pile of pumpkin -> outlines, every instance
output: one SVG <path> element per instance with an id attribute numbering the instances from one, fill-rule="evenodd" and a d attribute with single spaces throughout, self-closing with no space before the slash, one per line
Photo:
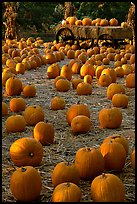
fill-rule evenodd
<path id="1" fill-rule="evenodd" d="M 34 43 L 33 39 L 27 40 L 23 39 L 19 42 L 7 40 L 2 49 L 2 61 L 3 65 L 2 84 L 8 97 L 23 95 L 23 97 L 15 97 L 10 100 L 10 111 L 15 113 L 7 118 L 5 126 L 8 133 L 25 131 L 26 125 L 30 126 L 34 126 L 32 137 L 20 138 L 13 143 L 10 148 L 10 155 L 14 165 L 18 167 L 11 177 L 10 184 L 11 191 L 17 200 L 24 201 L 31 201 L 36 199 L 40 194 L 42 187 L 42 180 L 40 174 L 34 167 L 39 166 L 43 157 L 43 145 L 48 145 L 54 142 L 55 131 L 53 125 L 47 121 L 43 122 L 45 118 L 43 109 L 39 106 L 33 105 L 26 107 L 26 102 L 24 98 L 35 97 L 37 88 L 33 85 L 23 85 L 18 75 L 35 68 L 36 69 L 42 65 L 48 65 L 47 72 L 48 79 L 54 79 L 54 87 L 57 92 L 65 92 L 69 91 L 71 87 L 76 90 L 76 94 L 81 95 L 88 95 L 92 94 L 92 81 L 94 76 L 100 86 L 107 87 L 107 96 L 108 100 L 112 100 L 113 108 L 105 108 L 101 109 L 98 116 L 101 127 L 113 129 L 120 127 L 122 120 L 122 114 L 120 107 L 127 108 L 128 104 L 128 97 L 125 93 L 125 88 L 122 84 L 116 83 L 117 77 L 122 77 L 126 76 L 125 83 L 128 88 L 135 88 L 135 51 L 134 46 L 128 45 L 125 50 L 114 50 L 113 48 L 101 47 L 102 48 L 95 47 L 87 50 L 81 49 L 77 49 L 76 45 L 65 45 L 62 43 L 44 43 L 38 39 L 38 44 Z M 80 180 L 91 180 L 91 199 L 102 202 L 105 201 L 124 201 L 125 197 L 125 193 L 124 186 L 121 180 L 116 176 L 106 171 L 121 171 L 124 167 L 128 151 L 128 142 L 123 136 L 117 135 L 112 135 L 105 139 L 98 149 L 91 147 L 84 147 L 76 151 L 75 162 L 72 164 L 66 162 L 57 164 L 52 173 L 52 179 L 54 190 L 52 199 L 55 203 L 57 201 L 72 202 L 70 201 L 79 202 L 81 199 L 81 191 L 78 185 Z M 89 108 L 87 105 L 78 103 L 71 106 L 66 113 L 66 119 L 71 128 L 73 134 L 86 133 L 90 130 L 91 125 Z M 65 100 L 61 97 L 57 96 L 51 99 L 51 106 L 52 110 L 65 109 Z M 2 116 L 8 116 L 8 105 L 2 101 Z M 135 170 L 135 150 L 133 150 L 131 157 L 131 165 Z M 44 45 L 44 55 L 41 55 L 37 47 L 40 43 Z M 69 63 L 60 67 L 58 63 L 66 58 L 70 59 Z M 102 184 L 106 186 L 107 190 L 100 192 L 96 189 L 103 189 Z M 110 61 L 114 61 L 114 68 L 109 67 Z M 66 190 L 70 192 L 70 196 L 65 195 Z M 119 161 L 115 156 L 116 152 L 119 156 Z M 113 189 L 114 195 L 109 193 Z M 111 183 L 117 187 L 111 186 Z M 21 113 L 24 111 L 22 115 L 17 113 Z M 130 63 L 127 63 L 128 59 Z"/>
<path id="2" fill-rule="evenodd" d="M 118 26 L 118 24 L 119 24 L 117 19 L 116 18 L 112 18 L 109 20 L 105 18 L 104 19 L 98 18 L 97 18 L 93 20 L 89 17 L 84 17 L 84 18 L 80 20 L 79 18 L 78 20 L 76 16 L 70 16 L 68 17 L 67 18 L 67 19 L 62 21 L 62 25 L 64 25 L 68 24 L 74 26 L 72 25 L 81 26 Z M 128 26 L 127 22 L 122 22 L 121 25 L 121 27 L 128 27 Z"/>

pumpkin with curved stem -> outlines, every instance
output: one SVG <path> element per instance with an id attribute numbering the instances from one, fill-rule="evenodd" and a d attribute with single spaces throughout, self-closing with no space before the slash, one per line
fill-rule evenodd
<path id="1" fill-rule="evenodd" d="M 13 112 L 17 112 L 24 111 L 26 107 L 26 102 L 23 98 L 19 97 L 21 98 L 12 98 L 10 101 L 10 110 Z"/>
<path id="2" fill-rule="evenodd" d="M 69 109 L 67 111 L 66 115 L 66 119 L 69 125 L 71 125 L 71 122 L 73 118 L 79 115 L 84 115 L 90 118 L 90 111 L 87 105 L 86 104 L 82 104 L 79 102 L 76 104 L 71 105 Z"/>
<path id="3" fill-rule="evenodd" d="M 16 95 L 20 95 L 22 91 L 22 83 L 20 79 L 15 76 L 10 77 L 6 82 L 5 87 L 5 88 L 7 95 L 11 96 Z"/>
<path id="4" fill-rule="evenodd" d="M 38 122 L 35 126 L 33 130 L 33 134 L 34 138 L 38 141 L 43 145 L 48 145 L 53 143 L 54 139 L 55 131 L 53 125 L 47 121 L 46 122 L 40 121 L 42 122 Z"/>
<path id="5" fill-rule="evenodd" d="M 111 100 L 114 94 L 120 93 L 125 94 L 125 87 L 122 85 L 124 84 L 112 83 L 107 87 L 107 98 Z"/>
<path id="6" fill-rule="evenodd" d="M 102 174 L 98 176 L 95 178 L 94 179 L 91 184 L 91 198 L 93 201 L 94 202 L 124 202 L 125 196 L 125 188 L 123 183 L 119 177 L 113 174 L 107 173 L 102 173 Z"/>
<path id="7" fill-rule="evenodd" d="M 74 117 L 71 122 L 71 129 L 73 133 L 77 134 L 81 133 L 85 133 L 89 131 L 91 127 L 91 122 L 89 118 L 89 117 L 83 115 L 79 115 L 75 117 Z"/>
<path id="8" fill-rule="evenodd" d="M 29 85 L 25 85 L 23 89 L 23 94 L 25 98 L 30 98 L 35 97 L 36 93 L 36 89 L 35 85 L 31 85 L 33 84 Z"/>
<path id="9" fill-rule="evenodd" d="M 61 110 L 65 108 L 66 103 L 64 99 L 65 98 L 63 98 L 59 96 L 56 96 L 52 98 L 51 101 L 51 109 L 54 110 Z"/>
<path id="10" fill-rule="evenodd" d="M 56 186 L 53 192 L 52 198 L 52 202 L 80 202 L 82 196 L 80 188 L 75 184 L 71 182 L 64 182 L 66 183 L 62 183 Z"/>
<path id="11" fill-rule="evenodd" d="M 21 115 L 12 115 L 8 117 L 5 123 L 6 128 L 7 132 L 12 132 L 12 133 L 25 131 L 26 125 L 26 123 L 24 117 Z"/>
<path id="12" fill-rule="evenodd" d="M 108 128 L 112 129 L 119 128 L 121 126 L 122 120 L 122 113 L 118 108 L 114 107 L 115 108 L 104 108 L 100 110 L 99 114 L 99 118 L 100 126 L 103 128 Z"/>
<path id="13" fill-rule="evenodd" d="M 112 98 L 112 103 L 114 107 L 120 107 L 127 108 L 128 104 L 128 96 L 126 94 L 122 94 L 118 93 L 116 94 L 114 94 Z"/>
<path id="14" fill-rule="evenodd" d="M 77 150 L 75 157 L 75 164 L 79 172 L 80 178 L 83 180 L 90 180 L 102 173 L 104 170 L 104 159 L 101 153 L 98 149 L 90 147 L 84 147 Z"/>
<path id="15" fill-rule="evenodd" d="M 40 165 L 41 162 L 43 157 L 43 148 L 40 142 L 39 143 L 36 139 L 29 137 L 25 137 L 18 139 L 13 142 L 10 147 L 10 155 L 12 160 L 15 165 L 19 167 L 22 166 L 28 165 L 32 166 L 36 166 Z"/>
<path id="16" fill-rule="evenodd" d="M 10 189 L 14 197 L 19 201 L 25 202 L 29 202 L 33 201 L 39 197 L 42 189 L 42 179 L 38 171 L 34 167 L 30 166 L 26 166 L 19 168 L 12 173 L 10 180 Z"/>
<path id="17" fill-rule="evenodd" d="M 55 187 L 61 183 L 67 182 L 71 182 L 76 184 L 77 185 L 79 184 L 80 176 L 79 178 L 79 173 L 74 163 L 66 162 L 59 162 L 54 168 L 52 174 L 52 183 L 54 186 Z"/>
<path id="18" fill-rule="evenodd" d="M 105 169 L 108 170 L 118 171 L 122 171 L 122 170 L 124 167 L 126 159 L 126 151 L 122 144 L 118 143 L 120 142 L 116 142 L 113 140 L 111 140 L 107 142 L 104 142 L 101 144 L 99 149 L 104 158 L 105 164 Z"/>

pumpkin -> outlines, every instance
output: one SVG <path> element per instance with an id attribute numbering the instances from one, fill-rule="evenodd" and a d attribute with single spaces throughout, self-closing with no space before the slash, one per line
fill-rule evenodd
<path id="1" fill-rule="evenodd" d="M 125 94 L 125 89 L 123 85 L 124 84 L 112 83 L 107 87 L 107 98 L 111 100 L 114 94 L 120 93 Z"/>
<path id="2" fill-rule="evenodd" d="M 62 161 L 64 162 L 61 162 L 57 163 L 53 170 L 52 175 L 52 183 L 54 187 L 55 187 L 60 184 L 66 182 L 71 182 L 76 184 L 77 185 L 78 185 L 80 180 L 79 173 L 74 163 L 66 162 Z"/>
<path id="3" fill-rule="evenodd" d="M 135 73 L 131 73 L 126 76 L 126 81 L 125 79 L 126 83 L 126 87 L 131 88 L 135 88 Z"/>
<path id="4" fill-rule="evenodd" d="M 106 57 L 111 61 L 114 61 L 114 55 L 115 57 L 114 53 L 110 53 L 112 52 L 108 53 Z"/>
<path id="5" fill-rule="evenodd" d="M 8 113 L 8 105 L 4 102 L 2 102 L 2 117 L 7 115 Z"/>
<path id="6" fill-rule="evenodd" d="M 69 125 L 71 125 L 71 122 L 73 118 L 79 115 L 84 115 L 90 118 L 90 112 L 89 107 L 85 104 L 80 104 L 80 102 L 76 103 L 78 104 L 74 104 L 70 106 L 66 113 L 66 119 Z"/>
<path id="7" fill-rule="evenodd" d="M 108 26 L 108 22 L 109 23 L 107 19 L 105 18 L 106 19 L 101 19 L 100 22 L 100 26 Z"/>
<path id="8" fill-rule="evenodd" d="M 26 107 L 26 102 L 23 98 L 19 97 L 21 98 L 13 98 L 10 100 L 10 104 L 9 107 L 10 105 L 10 110 L 13 112 L 17 112 L 24 111 Z"/>
<path id="9" fill-rule="evenodd" d="M 119 128 L 121 126 L 122 120 L 122 113 L 119 108 L 113 107 L 115 108 L 104 108 L 100 110 L 99 114 L 99 118 L 100 126 L 103 128 L 107 128 L 112 129 Z"/>
<path id="10" fill-rule="evenodd" d="M 39 166 L 42 160 L 43 156 L 43 148 L 40 142 L 33 138 L 29 137 L 23 137 L 21 138 L 16 140 L 11 144 L 10 149 L 10 155 L 11 159 L 15 165 L 19 167 L 27 165 L 34 166 Z"/>
<path id="11" fill-rule="evenodd" d="M 10 178 L 10 190 L 14 197 L 19 201 L 25 202 L 29 202 L 33 201 L 39 197 L 42 189 L 42 179 L 39 172 L 34 167 L 30 166 L 24 166 L 19 168 L 14 171 Z"/>
<path id="12" fill-rule="evenodd" d="M 127 108 L 128 104 L 128 96 L 126 94 L 116 93 L 118 94 L 114 94 L 112 98 L 112 103 L 114 107 L 118 107 Z"/>
<path id="13" fill-rule="evenodd" d="M 135 54 L 132 54 L 130 57 L 129 62 L 130 60 L 130 64 L 134 64 L 135 62 Z"/>
<path id="14" fill-rule="evenodd" d="M 132 72 L 130 67 L 131 66 L 127 64 L 123 64 L 122 66 L 124 73 L 124 75 L 127 75 L 131 73 Z"/>
<path id="15" fill-rule="evenodd" d="M 3 71 L 2 74 L 2 85 L 5 86 L 6 82 L 9 78 L 13 76 L 13 75 L 14 74 L 9 71 Z"/>
<path id="16" fill-rule="evenodd" d="M 52 64 L 56 62 L 56 59 L 54 54 L 50 52 L 51 53 L 46 53 L 46 57 L 45 55 L 46 59 L 46 63 L 48 64 Z"/>
<path id="17" fill-rule="evenodd" d="M 105 65 L 101 65 L 97 66 L 97 67 L 95 71 L 95 75 L 98 80 L 100 76 L 102 71 L 107 68 Z"/>
<path id="18" fill-rule="evenodd" d="M 116 72 L 117 77 L 124 77 L 124 71 L 122 67 L 120 66 L 118 67 L 117 67 L 114 69 Z"/>
<path id="19" fill-rule="evenodd" d="M 125 28 L 128 27 L 128 23 L 126 22 L 122 22 L 121 25 L 121 27 Z"/>
<path id="20" fill-rule="evenodd" d="M 43 109 L 39 106 L 35 105 L 31 105 L 27 107 L 24 112 L 23 115 L 27 124 L 27 125 L 32 126 L 36 125 L 38 122 L 43 121 L 44 121 L 44 113 Z"/>
<path id="21" fill-rule="evenodd" d="M 80 69 L 80 74 L 81 78 L 85 78 L 83 77 L 88 74 L 91 75 L 92 78 L 95 74 L 94 66 L 91 64 L 83 64 Z"/>
<path id="22" fill-rule="evenodd" d="M 77 85 L 82 82 L 84 81 L 80 78 L 74 78 L 71 80 L 73 89 L 76 89 Z"/>
<path id="23" fill-rule="evenodd" d="M 118 20 L 115 18 L 111 18 L 109 21 L 109 25 L 112 26 L 118 26 Z"/>
<path id="24" fill-rule="evenodd" d="M 87 83 L 91 84 L 92 82 L 92 76 L 88 74 L 84 76 L 84 82 Z"/>
<path id="25" fill-rule="evenodd" d="M 130 156 L 131 166 L 135 171 L 135 149 L 133 149 L 131 155 Z"/>
<path id="26" fill-rule="evenodd" d="M 57 91 L 62 92 L 66 92 L 70 89 L 71 85 L 70 81 L 68 79 L 64 78 L 65 79 L 61 79 L 57 80 L 56 84 L 55 85 Z"/>
<path id="27" fill-rule="evenodd" d="M 63 65 L 60 72 L 60 76 L 62 76 L 69 80 L 70 81 L 72 77 L 72 72 L 71 68 L 68 64 L 64 64 L 66 65 Z"/>
<path id="28" fill-rule="evenodd" d="M 88 57 L 87 56 L 85 53 L 86 52 L 83 52 L 79 51 L 81 52 L 78 56 L 77 58 L 83 62 L 81 63 L 85 63 L 86 62 Z"/>
<path id="29" fill-rule="evenodd" d="M 105 65 L 109 65 L 110 61 L 107 57 L 104 57 L 102 61 L 103 64 Z"/>
<path id="30" fill-rule="evenodd" d="M 72 69 L 72 73 L 75 74 L 79 74 L 80 72 L 80 71 L 82 64 L 80 61 L 76 61 L 76 63 L 75 61 L 71 68 Z"/>
<path id="31" fill-rule="evenodd" d="M 6 62 L 6 66 L 10 68 L 12 67 L 13 68 L 17 67 L 16 66 L 16 64 L 14 60 L 12 59 L 7 59 Z"/>
<path id="32" fill-rule="evenodd" d="M 25 131 L 26 125 L 26 123 L 24 117 L 20 115 L 12 115 L 8 117 L 5 123 L 5 126 L 8 133 L 12 132 L 10 133 L 12 133 Z"/>
<path id="33" fill-rule="evenodd" d="M 74 59 L 75 57 L 75 51 L 71 49 L 70 48 L 67 52 L 67 54 L 66 54 L 68 59 Z"/>
<path id="34" fill-rule="evenodd" d="M 20 79 L 15 76 L 10 77 L 6 82 L 5 87 L 5 88 L 7 95 L 11 96 L 16 95 L 20 95 L 22 91 L 22 83 Z"/>
<path id="35" fill-rule="evenodd" d="M 53 79 L 60 75 L 60 68 L 59 64 L 55 63 L 51 64 L 47 69 L 47 76 L 49 79 Z"/>
<path id="36" fill-rule="evenodd" d="M 83 18 L 82 21 L 82 25 L 85 26 L 91 26 L 92 24 L 92 20 L 90 18 L 86 17 L 87 18 Z"/>
<path id="37" fill-rule="evenodd" d="M 62 79 L 67 79 L 65 77 L 61 76 L 57 76 L 54 80 L 54 87 L 56 84 L 57 80 Z"/>
<path id="38" fill-rule="evenodd" d="M 71 122 L 71 129 L 74 134 L 85 133 L 86 133 L 90 130 L 91 126 L 91 122 L 89 118 L 89 117 L 83 115 L 79 115 L 75 117 L 74 117 Z"/>
<path id="39" fill-rule="evenodd" d="M 45 122 L 41 121 L 39 122 L 35 125 L 35 126 L 33 130 L 33 137 L 43 145 L 48 145 L 53 143 L 54 139 L 55 131 L 53 125 L 47 121 Z"/>
<path id="40" fill-rule="evenodd" d="M 64 182 L 66 183 L 62 183 L 56 186 L 53 192 L 52 198 L 52 202 L 80 202 L 82 196 L 80 188 L 75 184 L 71 182 Z"/>
<path id="41" fill-rule="evenodd" d="M 25 85 L 23 88 L 23 96 L 26 98 L 31 98 L 36 96 L 36 89 L 35 85 L 31 85 L 33 84 L 29 85 Z"/>
<path id="42" fill-rule="evenodd" d="M 125 188 L 123 183 L 119 177 L 111 173 L 102 173 L 102 174 L 98 176 L 95 178 L 94 179 L 91 184 L 91 198 L 93 201 L 94 202 L 124 202 L 125 198 Z"/>
<path id="43" fill-rule="evenodd" d="M 110 140 L 113 141 L 118 142 L 123 145 L 123 146 L 125 149 L 127 156 L 128 154 L 129 148 L 128 139 L 127 141 L 126 137 L 123 136 L 118 134 L 113 134 L 111 135 L 110 135 L 103 140 L 103 142 L 109 142 Z"/>
<path id="44" fill-rule="evenodd" d="M 76 91 L 78 95 L 91 95 L 92 93 L 92 85 L 88 83 L 82 82 L 78 84 L 76 88 Z"/>
<path id="45" fill-rule="evenodd" d="M 78 18 L 75 22 L 76 27 L 77 26 L 82 25 L 82 20 L 78 20 Z"/>
<path id="46" fill-rule="evenodd" d="M 24 74 L 25 72 L 25 68 L 24 64 L 20 62 L 21 63 L 17 63 L 16 65 L 16 69 L 15 67 L 17 74 Z"/>
<path id="47" fill-rule="evenodd" d="M 112 83 L 115 83 L 116 82 L 117 74 L 116 76 L 116 71 L 112 68 L 105 68 L 107 69 L 103 69 L 101 73 L 101 75 L 106 74 L 108 74 L 112 79 Z"/>
<path id="48" fill-rule="evenodd" d="M 82 147 L 77 150 L 75 157 L 75 164 L 79 172 L 80 178 L 83 180 L 90 180 L 99 175 L 104 171 L 104 159 L 101 153 L 98 149 L 90 147 Z"/>
<path id="49" fill-rule="evenodd" d="M 64 98 L 63 98 L 59 96 L 56 96 L 52 98 L 51 101 L 51 109 L 54 110 L 60 110 L 64 109 L 66 104 Z"/>
<path id="50" fill-rule="evenodd" d="M 77 18 L 76 16 L 70 16 L 70 18 L 65 20 L 69 20 L 68 21 L 70 25 L 75 25 L 75 20 L 76 22 Z"/>
<path id="51" fill-rule="evenodd" d="M 102 76 L 101 74 L 98 80 L 99 85 L 104 87 L 108 87 L 112 82 L 112 80 L 111 76 L 106 74 L 102 74 Z"/>

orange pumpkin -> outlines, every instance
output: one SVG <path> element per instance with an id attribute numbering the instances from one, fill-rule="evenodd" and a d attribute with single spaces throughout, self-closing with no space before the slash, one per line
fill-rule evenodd
<path id="1" fill-rule="evenodd" d="M 113 107 L 115 108 L 104 108 L 100 110 L 99 114 L 99 118 L 100 126 L 103 128 L 108 128 L 112 129 L 119 128 L 121 126 L 122 120 L 122 111 L 121 113 L 120 109 Z"/>
<path id="2" fill-rule="evenodd" d="M 75 20 L 76 22 L 77 18 L 76 16 L 70 16 L 70 18 L 65 20 L 69 20 L 68 21 L 70 25 L 75 25 Z"/>
<path id="3" fill-rule="evenodd" d="M 131 155 L 130 156 L 131 166 L 135 171 L 135 149 L 133 149 Z"/>
<path id="4" fill-rule="evenodd" d="M 126 94 L 116 93 L 118 94 L 114 94 L 112 98 L 112 103 L 114 107 L 118 107 L 127 108 L 128 104 L 128 96 Z"/>
<path id="5" fill-rule="evenodd" d="M 60 68 L 59 64 L 55 63 L 51 64 L 47 69 L 47 76 L 49 79 L 53 79 L 60 75 Z"/>
<path id="6" fill-rule="evenodd" d="M 97 66 L 97 67 L 95 71 L 95 75 L 98 80 L 100 76 L 102 71 L 107 68 L 105 65 L 101 65 Z"/>
<path id="7" fill-rule="evenodd" d="M 60 110 L 64 109 L 66 104 L 64 98 L 63 98 L 59 96 L 56 96 L 52 98 L 51 101 L 51 109 L 54 110 Z"/>
<path id="8" fill-rule="evenodd" d="M 77 150 L 75 157 L 75 164 L 79 172 L 80 178 L 83 180 L 90 180 L 101 174 L 104 170 L 104 159 L 102 155 L 98 149 L 90 147 L 82 147 Z"/>
<path id="9" fill-rule="evenodd" d="M 95 74 L 94 66 L 91 64 L 84 64 L 81 66 L 80 73 L 81 78 L 85 78 L 83 77 L 88 74 L 91 75 L 92 78 Z"/>
<path id="10" fill-rule="evenodd" d="M 19 97 L 21 98 L 12 98 L 10 101 L 10 110 L 13 112 L 17 112 L 24 111 L 26 107 L 26 102 L 23 98 Z"/>
<path id="11" fill-rule="evenodd" d="M 125 188 L 123 183 L 119 177 L 111 173 L 102 173 L 102 174 L 96 177 L 91 183 L 91 198 L 93 201 L 94 202 L 124 202 L 125 198 Z"/>
<path id="12" fill-rule="evenodd" d="M 91 95 L 92 93 L 92 85 L 88 83 L 82 82 L 78 84 L 76 88 L 76 91 L 78 95 Z"/>
<path id="13" fill-rule="evenodd" d="M 67 79 L 66 78 L 62 79 L 57 80 L 57 82 L 55 84 L 56 90 L 60 92 L 66 92 L 70 89 L 71 85 L 70 81 Z"/>
<path id="14" fill-rule="evenodd" d="M 66 65 L 63 65 L 60 72 L 60 76 L 62 76 L 69 80 L 70 81 L 72 77 L 72 72 L 71 68 L 68 64 L 64 64 Z"/>
<path id="15" fill-rule="evenodd" d="M 91 122 L 89 118 L 90 117 L 88 117 L 84 115 L 79 115 L 75 117 L 74 117 L 71 122 L 71 129 L 74 134 L 85 133 L 86 133 L 90 130 L 91 126 Z"/>
<path id="16" fill-rule="evenodd" d="M 25 72 L 25 68 L 24 64 L 20 62 L 21 63 L 17 63 L 16 65 L 16 69 L 15 67 L 17 73 L 20 74 L 24 74 Z"/>
<path id="17" fill-rule="evenodd" d="M 67 54 L 66 54 L 68 59 L 74 59 L 75 57 L 75 51 L 71 49 L 70 48 L 67 52 Z"/>
<path id="18" fill-rule="evenodd" d="M 80 72 L 80 71 L 82 64 L 80 61 L 76 61 L 76 63 L 75 61 L 71 68 L 72 69 L 72 73 L 75 74 L 79 74 Z"/>
<path id="19" fill-rule="evenodd" d="M 36 93 L 36 89 L 35 85 L 31 85 L 33 84 L 29 85 L 25 85 L 23 89 L 23 94 L 25 98 L 28 98 L 35 97 Z"/>
<path id="20" fill-rule="evenodd" d="M 105 18 L 106 19 L 101 19 L 100 22 L 100 26 L 108 26 L 108 22 L 109 23 L 107 19 Z"/>
<path id="21" fill-rule="evenodd" d="M 83 18 L 82 21 L 82 25 L 85 26 L 91 26 L 92 24 L 92 20 L 90 18 L 86 17 L 87 18 Z"/>
<path id="22" fill-rule="evenodd" d="M 115 18 L 111 18 L 109 21 L 109 25 L 112 26 L 118 26 L 118 20 Z"/>
<path id="23" fill-rule="evenodd" d="M 74 78 L 71 80 L 73 89 L 76 89 L 77 85 L 82 82 L 84 81 L 80 78 Z"/>
<path id="24" fill-rule="evenodd" d="M 5 86 L 6 82 L 9 78 L 13 76 L 13 75 L 14 74 L 9 71 L 3 71 L 2 74 L 2 85 Z"/>
<path id="25" fill-rule="evenodd" d="M 43 145 L 48 145 L 53 143 L 54 139 L 55 132 L 54 127 L 52 124 L 47 121 L 45 122 L 42 121 L 38 122 L 35 126 L 33 130 L 33 137 Z"/>
<path id="26" fill-rule="evenodd" d="M 135 88 L 135 73 L 131 73 L 127 75 L 126 78 L 126 87 L 131 88 Z"/>
<path id="27" fill-rule="evenodd" d="M 5 88 L 7 95 L 11 96 L 16 95 L 20 95 L 22 91 L 22 83 L 20 79 L 15 76 L 10 77 L 6 82 L 5 87 Z"/>
<path id="28" fill-rule="evenodd" d="M 62 183 L 56 186 L 53 192 L 52 198 L 52 202 L 80 202 L 82 196 L 80 188 L 75 184 L 71 182 L 64 182 L 66 183 Z"/>
<path id="29" fill-rule="evenodd" d="M 31 202 L 38 198 L 42 189 L 42 179 L 38 171 L 34 167 L 30 166 L 24 166 L 19 168 L 14 171 L 10 178 L 10 190 L 13 195 L 18 201 L 25 202 Z"/>
<path id="30" fill-rule="evenodd" d="M 116 72 L 117 77 L 124 77 L 124 71 L 122 67 L 120 66 L 119 66 L 114 69 Z"/>
<path id="31" fill-rule="evenodd" d="M 87 83 L 91 84 L 92 82 L 92 76 L 88 74 L 84 76 L 84 82 Z"/>
<path id="32" fill-rule="evenodd" d="M 125 94 L 125 89 L 123 85 L 124 84 L 112 83 L 108 86 L 107 91 L 107 98 L 111 100 L 114 94 L 120 93 Z"/>
<path id="33" fill-rule="evenodd" d="M 117 74 L 116 76 L 116 71 L 112 68 L 105 68 L 107 69 L 103 69 L 101 73 L 101 75 L 106 74 L 110 75 L 110 76 L 112 79 L 112 83 L 115 83 L 116 82 Z"/>
<path id="34" fill-rule="evenodd" d="M 74 163 L 66 162 L 59 162 L 54 168 L 52 174 L 52 183 L 54 187 L 55 187 L 61 183 L 67 182 L 71 182 L 76 184 L 77 185 L 78 185 L 80 180 L 79 173 Z"/>
<path id="35" fill-rule="evenodd" d="M 112 80 L 111 76 L 106 74 L 102 74 L 102 76 L 101 74 L 98 80 L 99 85 L 104 87 L 108 87 L 112 82 Z"/>
<path id="36" fill-rule="evenodd" d="M 8 113 L 8 105 L 4 102 L 2 102 L 2 117 L 7 115 Z"/>
<path id="37" fill-rule="evenodd" d="M 29 166 L 36 166 L 40 165 L 41 162 L 43 157 L 43 148 L 40 142 L 39 143 L 36 139 L 29 137 L 23 137 L 21 138 L 16 140 L 11 144 L 10 149 L 10 155 L 12 160 L 15 165 L 19 167 L 28 165 Z"/>
<path id="38" fill-rule="evenodd" d="M 28 126 L 33 126 L 37 124 L 38 122 L 43 121 L 44 121 L 44 113 L 43 109 L 39 106 L 35 105 L 31 105 L 27 107 L 24 112 L 23 115 Z"/>
<path id="39" fill-rule="evenodd" d="M 5 123 L 6 128 L 7 132 L 15 133 L 16 132 L 20 132 L 24 131 L 26 127 L 26 123 L 24 117 L 20 115 L 12 115 L 8 117 Z"/>
<path id="40" fill-rule="evenodd" d="M 61 76 L 57 76 L 54 80 L 54 87 L 56 83 L 59 79 L 67 79 L 65 77 Z"/>

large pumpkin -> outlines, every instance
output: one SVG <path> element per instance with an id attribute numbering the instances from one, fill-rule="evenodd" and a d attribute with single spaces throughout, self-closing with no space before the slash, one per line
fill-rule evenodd
<path id="1" fill-rule="evenodd" d="M 47 122 L 39 121 L 41 122 L 38 122 L 35 126 L 33 130 L 33 134 L 34 138 L 38 141 L 43 145 L 48 145 L 53 143 L 54 139 L 55 131 L 53 125 L 51 123 Z"/>
<path id="2" fill-rule="evenodd" d="M 90 118 L 90 111 L 87 105 L 86 104 L 82 104 L 79 103 L 71 105 L 69 109 L 67 111 L 66 115 L 66 119 L 69 125 L 71 125 L 71 123 L 72 119 L 78 115 L 84 115 Z"/>
<path id="3" fill-rule="evenodd" d="M 80 188 L 75 184 L 71 182 L 64 182 L 66 183 L 62 183 L 58 185 L 57 185 L 53 192 L 52 198 L 52 202 L 80 202 L 82 196 Z"/>
<path id="4" fill-rule="evenodd" d="M 15 170 L 11 176 L 10 181 L 10 188 L 11 192 L 15 198 L 19 201 L 24 202 L 29 202 L 33 201 L 39 197 L 42 189 L 42 179 L 38 171 L 34 167 L 30 166 L 23 166 L 25 167 L 21 167 Z"/>
<path id="5" fill-rule="evenodd" d="M 109 129 L 119 128 L 121 126 L 122 120 L 122 113 L 119 108 L 113 107 L 115 108 L 104 108 L 100 110 L 99 114 L 99 118 L 100 126 L 103 128 L 111 128 Z"/>
<path id="6" fill-rule="evenodd" d="M 15 76 L 11 77 L 6 81 L 5 87 L 7 95 L 11 96 L 16 95 L 20 95 L 22 91 L 22 83 L 20 79 Z"/>
<path id="7" fill-rule="evenodd" d="M 44 121 L 44 113 L 43 109 L 39 106 L 33 105 L 31 105 L 27 107 L 24 112 L 23 115 L 26 121 L 27 125 L 32 126 L 37 124 L 38 122 L 43 121 Z"/>
<path id="8" fill-rule="evenodd" d="M 74 117 L 71 122 L 71 129 L 74 134 L 85 133 L 89 131 L 91 127 L 91 123 L 90 118 L 84 115 L 79 115 L 75 117 Z"/>
<path id="9" fill-rule="evenodd" d="M 12 133 L 25 131 L 26 125 L 26 123 L 24 117 L 21 115 L 12 115 L 8 117 L 5 123 L 5 125 L 7 132 L 11 132 Z"/>
<path id="10" fill-rule="evenodd" d="M 80 178 L 83 180 L 90 180 L 102 173 L 104 170 L 104 159 L 100 151 L 95 148 L 89 147 L 84 147 L 77 150 L 75 157 L 75 164 L 79 172 Z"/>
<path id="11" fill-rule="evenodd" d="M 80 176 L 79 178 L 79 173 L 74 163 L 64 162 L 59 162 L 54 168 L 52 174 L 52 183 L 54 186 L 55 187 L 61 183 L 67 182 L 71 182 L 76 184 L 77 185 L 79 184 Z"/>
<path id="12" fill-rule="evenodd" d="M 113 174 L 107 173 L 102 173 L 102 174 L 98 176 L 95 178 L 94 179 L 91 184 L 91 198 L 93 201 L 94 202 L 124 202 L 125 196 L 125 188 L 123 183 L 119 177 Z"/>
<path id="13" fill-rule="evenodd" d="M 33 138 L 29 137 L 24 137 L 19 139 L 18 139 L 13 142 L 10 147 L 10 155 L 12 160 L 15 165 L 19 167 L 22 166 L 28 165 L 32 166 L 36 166 L 40 165 L 41 161 L 42 161 L 43 153 L 43 148 L 40 142 L 39 142 Z"/>

